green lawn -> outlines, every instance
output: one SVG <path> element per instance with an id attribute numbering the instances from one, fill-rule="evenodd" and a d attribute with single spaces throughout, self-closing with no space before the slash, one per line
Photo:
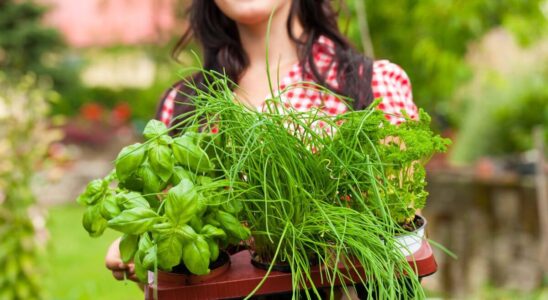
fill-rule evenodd
<path id="1" fill-rule="evenodd" d="M 108 230 L 101 238 L 90 238 L 81 225 L 83 208 L 73 205 L 65 205 L 49 208 L 49 220 L 48 227 L 51 235 L 50 244 L 47 250 L 46 267 L 46 275 L 44 279 L 44 283 L 49 299 L 69 300 L 102 299 L 118 299 L 123 300 L 144 299 L 143 294 L 134 282 L 121 282 L 114 279 L 104 265 L 104 257 L 108 246 L 119 234 Z"/>

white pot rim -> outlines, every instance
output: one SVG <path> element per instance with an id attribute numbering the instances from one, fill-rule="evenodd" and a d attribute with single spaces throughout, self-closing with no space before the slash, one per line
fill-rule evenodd
<path id="1" fill-rule="evenodd" d="M 405 256 L 409 256 L 417 252 L 421 248 L 422 244 L 425 239 L 425 229 L 427 225 L 427 220 L 422 216 L 416 214 L 415 218 L 419 218 L 423 220 L 423 224 L 412 232 L 407 233 L 409 234 L 396 235 L 395 238 L 396 242 L 396 246 Z"/>

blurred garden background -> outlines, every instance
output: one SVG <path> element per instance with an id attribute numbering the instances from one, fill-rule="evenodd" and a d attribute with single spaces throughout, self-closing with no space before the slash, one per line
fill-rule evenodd
<path id="1" fill-rule="evenodd" d="M 103 265 L 107 247 L 116 237 L 114 231 L 99 239 L 90 238 L 80 225 L 83 211 L 74 201 L 89 180 L 106 175 L 121 147 L 137 140 L 145 123 L 154 116 L 159 98 L 170 85 L 180 79 L 181 70 L 198 64 L 191 47 L 174 61 L 170 56 L 171 49 L 186 25 L 184 12 L 189 0 L 0 0 L 0 299 L 143 299 L 142 293 L 133 282 L 116 282 Z M 340 9 L 340 27 L 360 50 L 378 59 L 388 59 L 402 66 L 410 76 L 416 103 L 433 116 L 435 130 L 454 140 L 450 153 L 433 158 L 429 166 L 430 198 L 424 213 L 429 221 L 429 237 L 456 253 L 456 261 L 438 250 L 439 272 L 423 281 L 432 298 L 493 299 L 548 299 L 548 205 L 546 151 L 548 135 L 548 1 L 544 0 L 420 0 L 373 1 L 369 0 L 333 1 Z"/>

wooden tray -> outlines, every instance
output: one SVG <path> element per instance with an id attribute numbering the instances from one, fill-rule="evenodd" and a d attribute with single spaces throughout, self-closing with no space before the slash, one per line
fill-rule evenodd
<path id="1" fill-rule="evenodd" d="M 265 270 L 255 268 L 250 262 L 251 257 L 249 251 L 241 251 L 231 256 L 231 264 L 230 268 L 227 272 L 212 280 L 207 282 L 193 285 L 176 285 L 160 281 L 158 285 L 158 300 L 207 299 L 225 299 L 245 297 L 256 287 L 263 278 L 266 272 Z M 431 275 L 437 271 L 437 265 L 431 247 L 425 240 L 420 249 L 412 256 L 406 258 L 412 267 L 416 265 L 416 272 L 419 277 L 425 277 Z M 262 295 L 289 292 L 292 290 L 291 274 L 278 272 L 273 271 L 255 295 Z M 316 287 L 321 287 L 330 286 L 326 279 L 322 281 L 319 269 L 316 267 L 312 269 L 311 276 Z M 145 299 L 154 299 L 153 278 L 145 288 Z M 356 272 L 350 272 L 350 274 L 355 281 L 359 281 Z M 358 267 L 359 272 L 364 270 Z"/>

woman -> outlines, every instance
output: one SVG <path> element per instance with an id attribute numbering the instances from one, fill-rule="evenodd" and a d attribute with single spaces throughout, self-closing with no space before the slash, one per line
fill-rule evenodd
<path id="1" fill-rule="evenodd" d="M 385 60 L 375 61 L 363 56 L 353 49 L 338 29 L 336 14 L 328 0 L 194 0 L 190 8 L 190 27 L 178 43 L 174 51 L 175 57 L 193 36 L 202 47 L 205 69 L 223 72 L 239 85 L 233 89 L 239 100 L 259 109 L 270 94 L 267 70 L 266 44 L 269 37 L 269 58 L 272 86 L 284 89 L 289 86 L 294 87 L 280 97 L 285 105 L 299 111 L 306 111 L 316 107 L 329 115 L 344 113 L 348 108 L 342 100 L 330 94 L 326 94 L 298 83 L 305 81 L 311 81 L 326 87 L 338 94 L 354 99 L 353 109 L 364 109 L 376 98 L 383 98 L 378 108 L 384 111 L 387 118 L 393 123 L 402 122 L 404 113 L 413 118 L 417 118 L 417 109 L 412 99 L 410 82 L 405 72 L 398 66 Z M 168 125 L 177 116 L 192 109 L 184 94 L 190 92 L 182 80 L 168 90 L 160 103 L 157 118 Z M 126 277 L 135 280 L 132 264 L 125 265 L 121 262 L 117 239 L 107 251 L 106 264 L 116 278 L 120 280 Z M 198 86 L 203 79 L 198 73 L 193 79 Z M 267 35 L 268 21 L 273 11 L 271 29 Z"/>

